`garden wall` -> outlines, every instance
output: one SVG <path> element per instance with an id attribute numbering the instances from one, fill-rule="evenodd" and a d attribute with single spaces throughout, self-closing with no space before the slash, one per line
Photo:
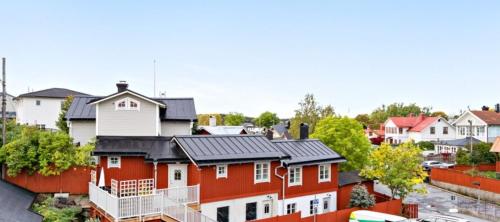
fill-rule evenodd
<path id="1" fill-rule="evenodd" d="M 11 177 L 7 176 L 5 179 L 11 183 L 29 190 L 36 193 L 56 193 L 63 192 L 61 193 L 80 194 L 88 194 L 88 184 L 90 181 L 90 171 L 93 169 L 89 167 L 73 167 L 56 176 L 44 176 L 38 173 L 30 175 L 25 171 L 22 172 L 15 177 Z"/>
<path id="2" fill-rule="evenodd" d="M 480 164 L 475 167 L 480 171 L 495 171 L 496 169 L 496 165 L 494 164 Z M 456 166 L 452 168 L 452 169 L 460 171 L 466 171 L 472 169 L 472 166 L 466 165 L 456 165 Z"/>

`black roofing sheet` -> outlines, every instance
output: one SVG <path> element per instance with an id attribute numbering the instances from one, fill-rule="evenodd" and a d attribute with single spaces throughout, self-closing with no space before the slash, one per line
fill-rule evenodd
<path id="1" fill-rule="evenodd" d="M 160 108 L 160 116 L 161 120 L 188 120 L 192 121 L 196 120 L 196 112 L 193 98 L 154 98 L 154 100 L 166 104 L 166 108 Z M 95 112 L 95 106 L 87 103 L 102 97 L 86 96 L 75 96 L 73 101 L 66 115 L 66 119 L 73 120 L 94 120 L 96 115 Z"/>
<path id="2" fill-rule="evenodd" d="M 34 97 L 53 98 L 65 98 L 71 95 L 74 96 L 80 96 L 78 95 L 88 96 L 88 94 L 83 93 L 76 91 L 63 88 L 50 88 L 44 90 L 36 91 L 23 94 L 21 94 L 17 97 Z"/>
<path id="3" fill-rule="evenodd" d="M 282 161 L 287 165 L 292 165 L 313 163 L 322 162 L 344 162 L 345 158 L 341 156 L 318 140 L 310 139 L 304 140 L 273 140 L 272 142 L 284 152 L 290 155 L 290 159 Z"/>
<path id="4" fill-rule="evenodd" d="M 454 146 L 458 146 L 463 147 L 469 145 L 470 145 L 471 137 L 469 137 L 465 138 L 452 140 L 442 140 L 437 142 L 433 142 L 436 144 Z M 478 144 L 482 142 L 482 141 L 473 137 L 472 138 L 472 143 L 474 144 Z"/>
<path id="5" fill-rule="evenodd" d="M 99 156 L 106 155 L 139 156 L 144 156 L 147 160 L 176 161 L 180 161 L 189 160 L 183 151 L 177 147 L 175 143 L 171 141 L 171 137 L 149 137 L 127 136 L 98 136 L 96 140 L 96 148 L 92 154 Z"/>
<path id="6" fill-rule="evenodd" d="M 339 181 L 339 186 L 343 186 L 351 184 L 355 184 L 360 183 L 365 181 L 369 181 L 369 179 L 364 178 L 359 175 L 359 171 L 349 171 L 345 172 L 339 172 L 338 178 L 339 176 L 338 183 Z"/>
<path id="7" fill-rule="evenodd" d="M 264 160 L 279 159 L 288 157 L 288 155 L 272 144 L 266 137 L 259 135 L 199 135 L 197 136 L 175 136 L 174 139 L 179 142 L 180 146 L 185 149 L 189 156 L 199 165 L 209 165 L 218 162 L 235 162 L 260 159 Z"/>
<path id="8" fill-rule="evenodd" d="M 43 218 L 39 215 L 29 210 L 33 202 L 36 197 L 36 194 L 2 180 L 0 180 L 0 221 L 5 222 L 41 222 Z"/>

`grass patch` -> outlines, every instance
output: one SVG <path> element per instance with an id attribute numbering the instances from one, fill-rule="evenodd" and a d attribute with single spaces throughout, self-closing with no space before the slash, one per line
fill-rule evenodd
<path id="1" fill-rule="evenodd" d="M 464 172 L 472 176 L 479 176 L 493 179 L 497 179 L 495 171 L 480 171 L 474 168 L 466 171 Z"/>

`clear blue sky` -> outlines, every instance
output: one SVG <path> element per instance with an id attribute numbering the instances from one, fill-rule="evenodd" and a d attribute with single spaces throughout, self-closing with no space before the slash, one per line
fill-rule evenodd
<path id="1" fill-rule="evenodd" d="M 8 91 L 16 95 L 27 91 L 28 87 L 38 90 L 50 87 L 64 87 L 98 95 L 113 94 L 117 80 L 129 81 L 131 89 L 149 95 L 153 94 L 153 59 L 157 59 L 157 87 L 172 97 L 195 97 L 198 113 L 238 111 L 248 115 L 255 115 L 267 110 L 277 112 L 280 117 L 290 117 L 305 93 L 314 93 L 321 104 L 332 104 L 339 113 L 352 116 L 358 113 L 369 112 L 380 105 L 395 102 L 412 102 L 455 113 L 469 106 L 477 108 L 484 104 L 491 105 L 500 101 L 500 1 L 471 0 L 385 1 L 381 0 L 317 1 L 201 1 L 4 1 L 0 7 L 0 55 L 8 59 Z"/>

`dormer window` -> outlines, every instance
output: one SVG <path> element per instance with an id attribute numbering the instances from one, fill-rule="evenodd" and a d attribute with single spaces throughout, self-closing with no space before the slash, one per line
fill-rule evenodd
<path id="1" fill-rule="evenodd" d="M 140 103 L 136 100 L 132 99 L 128 97 L 117 101 L 115 104 L 116 104 L 116 110 L 139 110 L 140 108 Z"/>

